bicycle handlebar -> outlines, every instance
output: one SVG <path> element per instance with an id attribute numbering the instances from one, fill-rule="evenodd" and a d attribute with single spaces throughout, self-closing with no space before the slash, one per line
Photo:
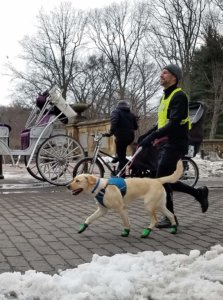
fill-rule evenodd
<path id="1" fill-rule="evenodd" d="M 89 134 L 95 139 L 93 140 L 97 140 L 97 141 L 102 139 L 104 137 L 108 137 L 108 133 L 92 133 L 94 134 Z"/>

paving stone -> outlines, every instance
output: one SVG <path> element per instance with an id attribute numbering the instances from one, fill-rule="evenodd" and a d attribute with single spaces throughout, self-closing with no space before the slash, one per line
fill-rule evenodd
<path id="1" fill-rule="evenodd" d="M 28 269 L 29 265 L 27 261 L 26 261 L 24 257 L 20 256 L 15 256 L 17 257 L 10 256 L 9 258 L 8 256 L 8 261 L 11 266 L 13 267 L 17 267 L 19 271 L 19 268 L 23 266 L 23 267 L 27 267 Z"/>
<path id="2" fill-rule="evenodd" d="M 41 237 L 44 241 L 49 242 L 57 242 L 58 240 L 55 236 L 48 234 L 44 235 L 41 235 Z"/>
<path id="3" fill-rule="evenodd" d="M 12 266 L 8 263 L 6 262 L 2 262 L 0 259 L 0 270 L 1 272 L 0 273 L 9 272 L 13 271 L 12 270 Z"/>
<path id="4" fill-rule="evenodd" d="M 85 261 L 81 258 L 69 259 L 69 261 L 66 257 L 65 260 L 69 263 L 70 267 L 71 268 L 75 268 L 79 266 L 77 265 L 83 264 Z"/>
<path id="5" fill-rule="evenodd" d="M 42 255 L 37 252 L 38 251 L 33 250 L 31 251 L 23 251 L 23 255 L 24 257 L 27 261 L 31 261 L 36 260 L 34 261 L 41 260 L 42 260 Z"/>
<path id="6" fill-rule="evenodd" d="M 33 246 L 28 243 L 28 241 L 22 242 L 18 242 L 18 241 L 13 244 L 15 244 L 17 249 L 21 252 L 26 251 L 34 251 L 35 249 Z"/>
<path id="7" fill-rule="evenodd" d="M 35 238 L 33 239 L 29 239 L 29 243 L 33 245 L 35 247 L 40 247 L 47 246 L 46 242 L 42 240 L 40 239 L 42 238 Z"/>
<path id="8" fill-rule="evenodd" d="M 51 248 L 55 250 L 68 250 L 68 247 L 64 244 L 63 243 L 58 241 L 58 242 L 51 241 L 53 242 L 48 242 L 48 246 L 49 244 Z"/>
<path id="9" fill-rule="evenodd" d="M 35 270 L 39 272 L 43 272 L 50 273 L 55 270 L 54 269 L 54 268 L 44 260 L 39 261 L 39 260 L 37 261 L 33 260 L 31 261 L 30 262 L 31 267 L 34 271 Z"/>
<path id="10" fill-rule="evenodd" d="M 65 259 L 66 257 L 66 260 L 72 259 L 74 258 L 75 259 L 79 257 L 77 254 L 72 251 L 68 249 L 66 250 L 58 250 L 56 251 L 58 255 L 59 255 Z"/>
<path id="11" fill-rule="evenodd" d="M 69 236 L 64 232 L 59 230 L 58 230 L 54 231 L 52 231 L 51 234 L 58 238 L 64 238 Z"/>
<path id="12" fill-rule="evenodd" d="M 79 244 L 79 242 L 69 237 L 70 238 L 59 238 L 60 241 L 64 244 L 68 246 L 72 247 L 78 244 Z"/>
<path id="13" fill-rule="evenodd" d="M 56 255 L 44 255 L 44 259 L 52 266 L 58 266 L 59 264 L 62 265 L 66 262 L 64 260 L 61 256 L 54 254 Z"/>
<path id="14" fill-rule="evenodd" d="M 9 248 L 14 248 L 15 247 L 13 243 L 8 239 L 3 240 L 1 241 L 0 239 L 0 251 L 2 251 L 2 249 Z"/>
<path id="15" fill-rule="evenodd" d="M 40 246 L 35 248 L 37 252 L 38 251 L 42 256 L 43 257 L 45 256 L 43 255 L 50 254 L 56 254 L 56 251 L 48 246 Z"/>
<path id="16" fill-rule="evenodd" d="M 5 248 L 1 249 L 2 254 L 7 257 L 20 256 L 21 254 L 22 253 L 18 251 L 15 247 L 10 247 L 12 248 Z"/>

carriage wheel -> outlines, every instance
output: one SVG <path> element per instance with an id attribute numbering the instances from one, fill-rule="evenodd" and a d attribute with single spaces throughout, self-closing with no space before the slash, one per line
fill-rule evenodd
<path id="1" fill-rule="evenodd" d="M 36 154 L 34 154 L 32 159 L 29 165 L 29 167 L 27 167 L 27 169 L 28 173 L 36 179 L 42 181 L 46 181 L 40 174 L 37 167 L 36 160 Z M 24 158 L 25 167 L 26 166 L 27 166 L 30 156 L 28 155 L 27 154 Z"/>
<path id="2" fill-rule="evenodd" d="M 84 157 L 84 151 L 81 145 L 74 139 L 66 135 L 56 135 L 46 140 L 39 148 L 37 155 L 37 167 L 40 174 L 45 180 L 52 184 L 62 186 L 67 184 L 72 181 L 73 177 L 73 171 L 74 167 L 78 161 Z"/>

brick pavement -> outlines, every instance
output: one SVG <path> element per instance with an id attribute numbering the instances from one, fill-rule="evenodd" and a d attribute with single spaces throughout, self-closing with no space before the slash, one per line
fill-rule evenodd
<path id="1" fill-rule="evenodd" d="M 134 253 L 147 250 L 155 251 L 159 250 L 166 254 L 173 253 L 183 253 L 188 254 L 191 249 L 198 249 L 203 252 L 208 250 L 215 244 L 223 244 L 222 225 L 223 207 L 221 181 L 209 181 L 208 184 L 216 187 L 210 189 L 210 207 L 207 213 L 202 214 L 198 203 L 191 197 L 185 194 L 175 193 L 175 210 L 180 223 L 178 234 L 173 236 L 166 230 L 155 229 L 149 238 L 145 239 L 140 238 L 141 229 L 147 225 L 147 217 L 144 211 L 142 201 L 135 202 L 129 208 L 129 213 L 132 226 L 130 237 L 126 238 L 120 236 L 122 228 L 120 219 L 113 211 L 92 225 L 83 234 L 78 234 L 79 224 L 83 222 L 88 215 L 92 213 L 95 208 L 94 200 L 85 196 L 74 196 L 64 187 L 57 187 L 41 184 L 29 179 L 28 184 L 21 185 L 27 180 L 20 177 L 12 182 L 6 178 L 0 182 L 0 273 L 8 271 L 24 271 L 32 269 L 52 274 L 60 270 L 64 270 L 68 268 L 73 268 L 80 264 L 91 261 L 93 254 L 110 256 L 119 253 Z M 20 186 L 14 183 L 20 182 Z"/>

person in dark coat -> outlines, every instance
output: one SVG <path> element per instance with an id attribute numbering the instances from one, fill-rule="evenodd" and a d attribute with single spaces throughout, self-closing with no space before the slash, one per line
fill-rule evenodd
<path id="1" fill-rule="evenodd" d="M 114 135 L 115 137 L 116 150 L 117 160 L 119 163 L 118 170 L 121 170 L 125 165 L 127 161 L 126 156 L 127 146 L 133 143 L 135 137 L 135 133 L 134 131 L 138 129 L 137 118 L 131 111 L 129 105 L 129 103 L 125 100 L 120 100 L 118 103 L 117 107 L 112 111 L 110 119 L 111 119 L 111 123 L 110 132 L 106 136 L 110 136 Z"/>

